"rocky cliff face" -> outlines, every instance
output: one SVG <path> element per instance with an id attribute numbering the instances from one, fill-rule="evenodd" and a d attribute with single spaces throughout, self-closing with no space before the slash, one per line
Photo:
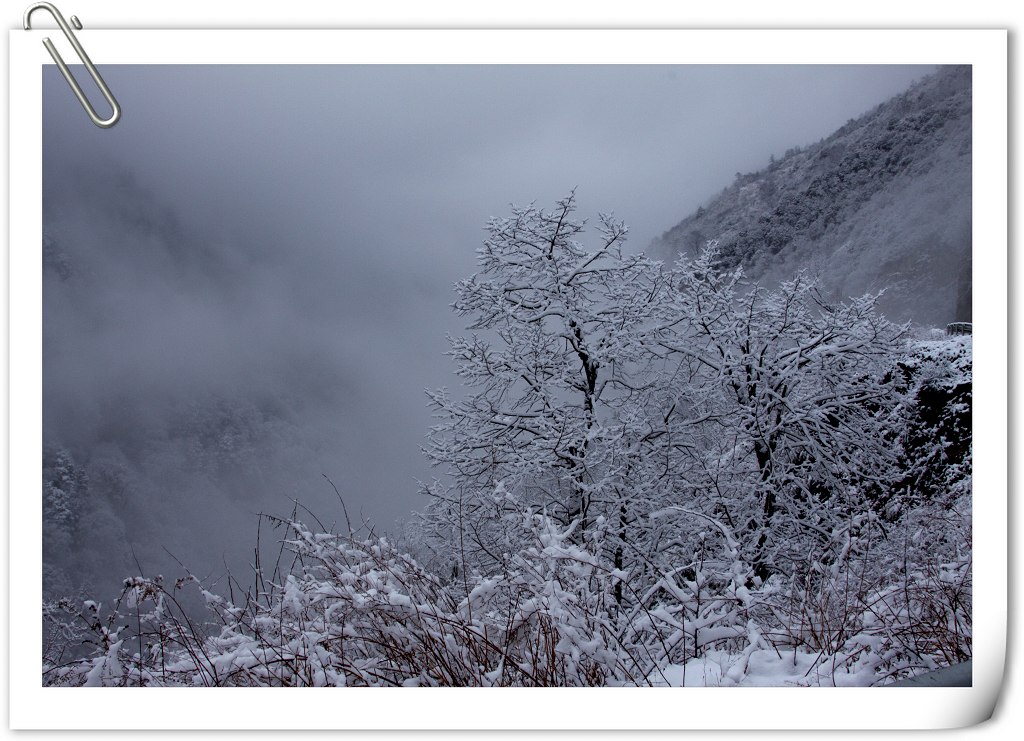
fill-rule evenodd
<path id="1" fill-rule="evenodd" d="M 936 326 L 971 319 L 971 67 L 945 67 L 814 145 L 790 150 L 757 173 L 739 174 L 733 184 L 655 241 L 650 252 L 668 260 L 680 253 L 691 255 L 708 240 L 718 240 L 726 266 L 741 265 L 748 276 L 766 284 L 787 278 L 803 268 L 818 277 L 826 297 L 837 299 L 885 289 L 880 305 L 889 318 Z"/>

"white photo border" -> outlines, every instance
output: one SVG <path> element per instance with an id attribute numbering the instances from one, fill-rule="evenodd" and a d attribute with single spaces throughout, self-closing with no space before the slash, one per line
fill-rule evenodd
<path id="1" fill-rule="evenodd" d="M 52 62 L 34 33 L 10 31 L 10 212 L 10 446 L 9 551 L 12 555 L 9 582 L 9 723 L 13 729 L 646 729 L 841 728 L 880 729 L 964 727 L 990 717 L 1003 680 L 1007 622 L 1007 32 L 999 30 L 351 30 L 343 31 L 285 30 L 90 30 L 80 38 L 96 65 L 113 64 L 370 64 L 968 64 L 973 66 L 973 143 L 974 407 L 974 684 L 968 688 L 813 688 L 375 689 L 90 689 L 41 687 L 41 626 L 35 606 L 41 604 L 41 517 L 39 471 L 42 454 L 41 179 L 41 66 Z M 270 702 L 278 712 L 258 712 Z M 74 52 L 57 44 L 70 61 Z"/>

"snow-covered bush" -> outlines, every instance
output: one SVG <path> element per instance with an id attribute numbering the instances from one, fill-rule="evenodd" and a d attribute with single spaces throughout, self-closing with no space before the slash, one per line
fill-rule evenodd
<path id="1" fill-rule="evenodd" d="M 574 542 L 574 524 L 565 529 L 544 515 L 523 512 L 514 523 L 528 547 L 508 557 L 505 571 L 442 580 L 383 538 L 364 539 L 313 531 L 290 521 L 284 550 L 290 565 L 236 602 L 205 590 L 192 576 L 167 587 L 162 578 L 126 580 L 121 598 L 109 611 L 87 600 L 78 612 L 76 625 L 65 619 L 58 624 L 68 639 L 86 639 L 92 650 L 86 658 L 48 657 L 42 678 L 50 685 L 150 686 L 575 686 L 671 684 L 678 681 L 678 669 L 713 655 L 730 657 L 718 682 L 744 684 L 752 661 L 789 652 L 830 677 L 845 673 L 843 684 L 873 684 L 970 657 L 970 553 L 957 562 L 910 561 L 921 553 L 909 546 L 903 571 L 893 572 L 887 558 L 872 552 L 870 527 L 847 537 L 843 558 L 819 569 L 818 578 L 782 586 L 776 577 L 760 587 L 749 586 L 753 567 L 741 559 L 736 539 L 724 524 L 705 518 L 704 546 L 690 562 L 661 574 L 644 594 L 633 591 L 631 574 L 612 568 L 601 541 L 608 534 L 599 520 L 585 544 Z M 197 589 L 206 603 L 204 615 L 185 610 L 180 592 Z M 657 513 L 658 518 L 696 516 L 681 508 Z M 629 594 L 628 602 L 616 597 L 621 588 Z M 921 522 L 925 530 L 942 525 Z M 49 607 L 69 611 L 69 604 Z"/>
<path id="2" fill-rule="evenodd" d="M 290 569 L 279 571 L 279 582 L 263 584 L 258 593 L 237 604 L 205 590 L 192 578 L 179 579 L 169 590 L 160 579 L 129 578 L 119 603 L 104 616 L 96 602 L 85 602 L 80 612 L 78 633 L 88 630 L 94 649 L 90 657 L 46 667 L 43 680 L 50 684 L 253 686 L 463 686 L 468 685 L 547 686 L 645 683 L 658 664 L 623 639 L 629 627 L 617 607 L 612 588 L 628 576 L 607 568 L 596 553 L 572 542 L 573 527 L 563 529 L 545 516 L 522 513 L 518 525 L 532 545 L 510 559 L 507 573 L 471 579 L 468 594 L 445 584 L 383 538 L 362 540 L 329 533 L 315 533 L 291 521 L 285 550 L 292 556 Z M 203 621 L 183 611 L 177 593 L 186 588 L 201 589 L 208 610 Z"/>

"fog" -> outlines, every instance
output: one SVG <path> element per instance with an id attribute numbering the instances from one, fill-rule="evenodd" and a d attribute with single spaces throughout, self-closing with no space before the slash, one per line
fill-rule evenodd
<path id="1" fill-rule="evenodd" d="M 66 572 L 54 585 L 103 584 L 137 570 L 173 572 L 172 553 L 199 575 L 245 568 L 253 548 L 259 511 L 287 515 L 297 499 L 328 526 L 343 517 L 330 479 L 338 486 L 351 517 L 398 535 L 402 522 L 423 505 L 416 481 L 434 475 L 419 452 L 431 421 L 423 389 L 457 384 L 446 356 L 445 334 L 463 329 L 449 309 L 454 281 L 471 274 L 486 220 L 516 202 L 549 205 L 575 187 L 584 216 L 611 211 L 630 225 L 630 245 L 639 250 L 731 181 L 735 172 L 763 168 L 771 155 L 818 140 L 933 69 L 876 66 L 574 67 L 105 66 L 102 72 L 125 113 L 109 131 L 92 126 L 54 67 L 44 67 L 43 168 L 44 179 L 43 418 L 46 450 L 65 449 L 89 478 L 76 535 L 45 550 L 50 565 Z"/>

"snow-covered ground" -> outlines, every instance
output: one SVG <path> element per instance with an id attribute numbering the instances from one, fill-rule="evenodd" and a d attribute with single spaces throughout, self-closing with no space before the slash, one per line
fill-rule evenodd
<path id="1" fill-rule="evenodd" d="M 731 687 L 742 686 L 753 687 L 818 686 L 857 687 L 870 686 L 878 681 L 870 667 L 855 668 L 835 667 L 818 652 L 810 652 L 802 649 L 777 652 L 772 649 L 759 649 L 746 656 L 718 650 L 709 651 L 702 656 L 688 661 L 685 665 L 671 665 L 664 673 L 664 678 L 656 684 L 680 687 Z"/>

